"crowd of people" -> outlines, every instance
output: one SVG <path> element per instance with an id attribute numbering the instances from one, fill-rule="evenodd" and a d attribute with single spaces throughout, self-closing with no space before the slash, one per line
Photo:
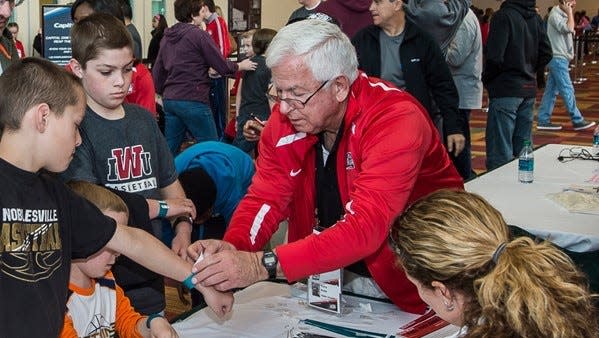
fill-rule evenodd
<path id="1" fill-rule="evenodd" d="M 111 336 L 178 337 L 165 317 L 164 275 L 179 282 L 192 292 L 194 306 L 204 301 L 219 317 L 229 313 L 233 305 L 232 291 L 263 280 L 283 279 L 291 283 L 315 274 L 341 269 L 344 290 L 394 303 L 403 311 L 422 314 L 428 307 L 461 330 L 454 337 L 596 337 L 599 333 L 596 301 L 585 275 L 558 246 L 524 237 L 514 239 L 500 213 L 479 196 L 464 191 L 464 181 L 472 178 L 469 117 L 472 110 L 482 108 L 483 84 L 490 96 L 486 136 L 488 170 L 498 167 L 517 156 L 524 141 L 531 139 L 538 72 L 548 67 L 548 76 L 538 118 L 538 129 L 561 129 L 550 120 L 556 93 L 563 97 L 575 130 L 594 127 L 578 110 L 567 68 L 574 55 L 571 39 L 576 29 L 596 26 L 598 20 L 574 22 L 575 0 L 564 0 L 552 7 L 545 24 L 530 0 L 505 0 L 498 11 L 482 13 L 465 0 L 298 1 L 302 6 L 290 15 L 288 24 L 279 30 L 260 28 L 240 35 L 238 63 L 229 60 L 233 48 L 226 23 L 211 0 L 174 0 L 175 25 L 169 26 L 161 13 L 152 17 L 152 37 L 146 55 L 127 0 L 76 0 L 72 5 L 72 58 L 65 70 L 42 58 L 28 57 L 17 37 L 19 26 L 7 23 L 16 1 L 0 0 L 0 168 L 2 225 L 0 241 L 0 332 L 8 337 L 26 336 L 63 337 Z M 225 82 L 235 77 L 236 112 L 229 144 L 225 135 L 229 112 Z M 287 241 L 270 246 L 269 242 L 282 224 L 287 224 Z M 160 114 L 164 119 L 164 129 L 156 122 Z"/>

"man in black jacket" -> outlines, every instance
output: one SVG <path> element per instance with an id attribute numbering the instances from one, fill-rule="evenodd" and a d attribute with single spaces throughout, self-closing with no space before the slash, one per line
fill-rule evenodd
<path id="1" fill-rule="evenodd" d="M 357 50 L 359 67 L 369 75 L 379 77 L 393 83 L 398 87 L 404 89 L 416 98 L 427 110 L 432 119 L 436 124 L 441 136 L 444 128 L 447 136 L 445 141 L 449 153 L 456 157 L 463 149 L 465 142 L 462 120 L 458 110 L 459 100 L 458 93 L 451 74 L 440 48 L 433 38 L 406 19 L 402 0 L 374 0 L 370 8 L 374 24 L 367 27 L 356 33 L 352 41 Z"/>
<path id="2" fill-rule="evenodd" d="M 547 64 L 551 58 L 551 49 L 542 20 L 535 11 L 535 0 L 506 0 L 494 15 L 491 23 L 486 47 L 485 66 L 483 81 L 489 93 L 489 109 L 486 130 L 486 166 L 489 171 L 496 168 L 518 156 L 525 140 L 531 140 L 534 101 L 536 96 L 536 72 Z"/>
<path id="3" fill-rule="evenodd" d="M 9 31 L 5 28 L 15 6 L 15 0 L 0 0 L 0 74 L 11 64 L 19 59 L 18 53 L 16 48 L 12 40 L 12 36 Z"/>

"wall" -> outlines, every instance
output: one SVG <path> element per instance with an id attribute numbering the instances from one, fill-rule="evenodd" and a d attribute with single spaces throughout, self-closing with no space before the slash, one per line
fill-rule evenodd
<path id="1" fill-rule="evenodd" d="M 22 4 L 14 9 L 14 13 L 15 21 L 20 25 L 20 31 L 19 38 L 24 44 L 27 54 L 31 56 L 33 39 L 37 33 L 38 28 L 41 26 L 40 0 L 27 0 Z M 288 18 L 292 11 L 299 7 L 297 0 L 262 0 L 262 18 L 261 27 L 268 28 L 279 29 L 286 23 Z M 147 46 L 151 38 L 151 28 L 152 10 L 151 2 L 146 0 L 132 0 L 133 8 L 133 21 L 139 31 L 142 38 L 144 52 L 144 56 L 147 51 Z M 166 11 L 165 15 L 170 26 L 176 22 L 174 16 L 173 0 L 166 0 Z M 228 12 L 228 0 L 215 0 L 215 4 L 221 7 L 226 17 Z M 71 2 L 73 0 L 58 0 L 57 3 L 64 4 Z"/>

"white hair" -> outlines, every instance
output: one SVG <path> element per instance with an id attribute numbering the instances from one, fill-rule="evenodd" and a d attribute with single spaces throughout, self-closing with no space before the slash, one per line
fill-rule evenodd
<path id="1" fill-rule="evenodd" d="M 348 37 L 336 25 L 316 19 L 306 19 L 283 27 L 272 40 L 266 52 L 266 64 L 271 69 L 290 57 L 302 57 L 305 64 L 311 71 L 315 79 L 322 82 L 344 74 L 352 84 L 357 77 L 358 73 L 358 64 L 356 52 Z"/>

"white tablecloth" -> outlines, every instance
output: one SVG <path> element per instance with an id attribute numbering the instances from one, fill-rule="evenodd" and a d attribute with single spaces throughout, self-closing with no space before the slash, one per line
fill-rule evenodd
<path id="1" fill-rule="evenodd" d="M 321 334 L 332 337 L 343 337 L 332 332 L 316 328 L 299 322 L 303 319 L 310 319 L 342 326 L 392 335 L 396 334 L 400 326 L 418 317 L 418 315 L 402 312 L 395 305 L 368 300 L 361 298 L 344 296 L 347 301 L 345 308 L 350 312 L 339 316 L 331 314 L 306 306 L 306 300 L 305 291 L 288 285 L 269 282 L 259 282 L 235 294 L 235 302 L 232 313 L 224 320 L 219 320 L 213 312 L 207 308 L 197 312 L 184 320 L 173 325 L 181 337 L 200 337 L 221 338 L 240 337 L 273 338 L 290 337 L 297 331 Z M 456 327 L 448 326 L 425 337 L 432 338 L 446 337 L 457 331 Z"/>
<path id="2" fill-rule="evenodd" d="M 561 247 L 574 251 L 581 252 L 599 250 L 599 216 L 590 214 L 572 213 L 548 198 L 547 194 L 560 192 L 572 184 L 591 185 L 599 185 L 599 161 L 582 160 L 578 159 L 567 162 L 560 162 L 556 159 L 561 150 L 578 146 L 550 144 L 537 149 L 534 153 L 535 162 L 534 173 L 534 182 L 530 184 L 518 183 L 517 169 L 518 161 L 515 160 L 501 167 L 487 173 L 465 184 L 466 190 L 480 194 L 500 211 L 508 224 L 518 226 L 536 235 L 550 240 Z M 591 147 L 585 147 L 590 151 Z"/>

